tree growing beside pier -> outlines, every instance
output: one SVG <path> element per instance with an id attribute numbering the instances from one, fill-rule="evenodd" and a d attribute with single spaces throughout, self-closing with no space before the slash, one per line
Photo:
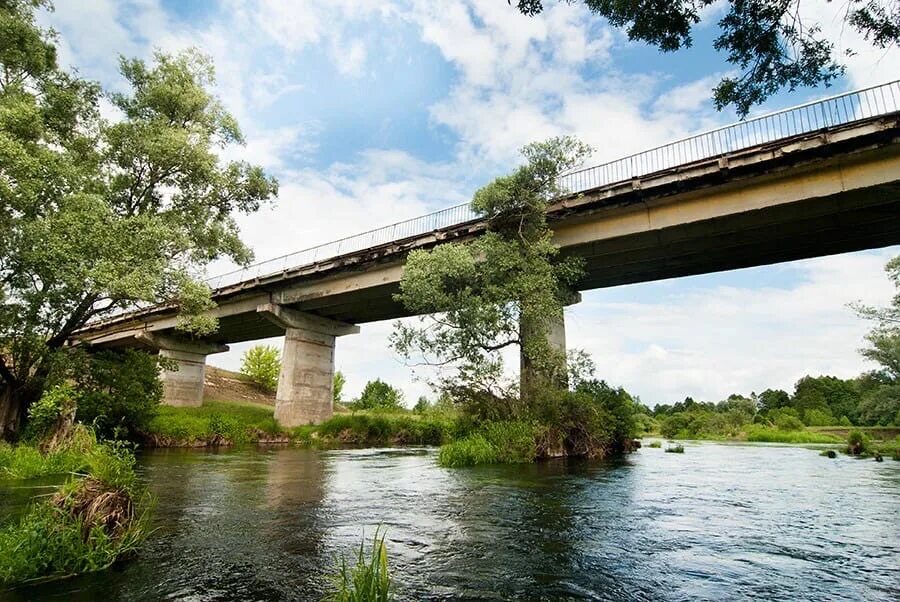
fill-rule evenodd
<path id="1" fill-rule="evenodd" d="M 208 262 L 224 257 L 246 264 L 253 255 L 240 239 L 233 213 L 252 213 L 277 193 L 277 182 L 258 167 L 242 162 L 223 163 L 216 152 L 227 145 L 244 143 L 238 124 L 213 95 L 214 71 L 209 59 L 191 50 L 177 55 L 157 54 L 151 62 L 121 58 L 120 68 L 129 90 L 105 95 L 119 116 L 113 120 L 102 118 L 99 108 L 103 93 L 99 86 L 59 67 L 54 33 L 36 25 L 35 11 L 50 4 L 41 0 L 11 0 L 0 4 L 0 232 L 0 412 L 0 435 L 14 437 L 28 405 L 39 397 L 47 382 L 65 371 L 64 345 L 87 321 L 144 303 L 172 302 L 182 307 L 181 330 L 202 334 L 217 324 L 200 313 L 211 305 L 208 288 L 193 278 Z"/>

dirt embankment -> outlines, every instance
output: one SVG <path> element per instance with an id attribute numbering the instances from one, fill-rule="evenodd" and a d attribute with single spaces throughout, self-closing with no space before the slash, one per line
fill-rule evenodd
<path id="1" fill-rule="evenodd" d="M 212 366 L 206 366 L 204 400 L 247 401 L 275 406 L 275 394 L 265 392 L 252 382 L 244 375 Z"/>

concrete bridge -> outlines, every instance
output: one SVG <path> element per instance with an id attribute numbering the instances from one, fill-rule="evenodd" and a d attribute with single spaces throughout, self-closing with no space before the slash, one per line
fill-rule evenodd
<path id="1" fill-rule="evenodd" d="M 739 268 L 900 244 L 900 80 L 810 103 L 712 131 L 561 177 L 561 184 L 572 193 L 555 200 L 547 215 L 562 253 L 583 256 L 587 272 L 578 289 L 583 290 Z M 210 312 L 219 319 L 219 331 L 199 341 L 178 336 L 176 307 L 161 305 L 119 315 L 88 325 L 75 338 L 101 347 L 140 346 L 174 359 L 180 369 L 163 374 L 166 404 L 201 405 L 206 355 L 227 350 L 228 343 L 285 335 L 283 365 L 277 390 L 276 417 L 285 426 L 320 422 L 331 416 L 335 338 L 359 332 L 361 324 L 409 315 L 393 298 L 403 274 L 405 258 L 410 250 L 472 239 L 484 231 L 486 221 L 465 204 L 262 263 L 209 280 L 217 307 Z M 553 330 L 554 344 L 565 346 L 564 324 Z"/>

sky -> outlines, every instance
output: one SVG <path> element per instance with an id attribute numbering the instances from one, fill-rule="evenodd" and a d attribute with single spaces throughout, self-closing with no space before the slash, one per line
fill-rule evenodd
<path id="1" fill-rule="evenodd" d="M 712 86 L 733 68 L 712 47 L 721 2 L 707 9 L 710 24 L 696 28 L 693 48 L 669 55 L 632 41 L 578 4 L 546 2 L 547 10 L 535 19 L 521 16 L 503 0 L 306 0 L 301 1 L 57 0 L 55 11 L 40 18 L 59 32 L 60 61 L 115 92 L 125 86 L 118 72 L 118 55 L 150 58 L 155 50 L 171 52 L 193 47 L 212 57 L 217 71 L 216 93 L 244 130 L 246 146 L 225 148 L 222 159 L 242 159 L 261 165 L 280 180 L 279 199 L 254 215 L 238 218 L 243 236 L 259 261 L 468 201 L 475 190 L 519 164 L 518 148 L 529 142 L 560 134 L 575 134 L 596 148 L 590 163 L 606 161 L 737 120 L 733 111 L 716 112 L 710 100 Z M 868 326 L 846 306 L 854 300 L 885 305 L 893 294 L 882 267 L 900 246 L 778 265 L 590 291 L 566 312 L 568 344 L 593 355 L 599 377 L 625 388 L 648 404 L 675 402 L 688 396 L 709 401 L 771 388 L 791 389 L 806 373 L 851 377 L 872 367 L 857 354 Z M 836 18 L 837 3 L 804 0 L 808 22 L 818 22 L 839 51 L 854 47 L 845 76 L 830 89 L 806 89 L 775 95 L 757 114 L 896 78 L 900 71 L 900 49 L 872 50 Z M 409 405 L 428 391 L 388 346 L 392 323 L 363 324 L 361 334 L 337 339 L 336 364 L 347 378 L 346 397 L 354 397 L 370 379 L 381 378 L 402 389 Z M 213 365 L 238 370 L 246 342 L 207 359 Z M 211 275 L 229 270 L 228 264 L 215 264 Z M 279 338 L 261 342 L 281 346 Z"/>

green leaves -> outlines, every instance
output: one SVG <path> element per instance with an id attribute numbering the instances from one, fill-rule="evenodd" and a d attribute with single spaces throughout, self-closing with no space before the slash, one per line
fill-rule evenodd
<path id="1" fill-rule="evenodd" d="M 441 383 L 446 388 L 478 389 L 499 397 L 508 396 L 511 385 L 505 380 L 501 350 L 518 345 L 535 371 L 559 374 L 564 357 L 548 345 L 546 334 L 552 321 L 560 319 L 568 290 L 582 274 L 580 261 L 560 257 L 545 217 L 548 203 L 558 191 L 555 182 L 559 174 L 580 164 L 591 150 L 586 145 L 571 137 L 559 137 L 526 146 L 521 152 L 528 162 L 509 175 L 500 177 L 475 193 L 472 203 L 474 209 L 488 218 L 488 232 L 470 243 L 440 245 L 429 251 L 419 250 L 409 253 L 398 299 L 414 314 L 425 314 L 416 325 L 396 324 L 391 344 L 405 359 L 449 369 L 450 373 Z"/>

